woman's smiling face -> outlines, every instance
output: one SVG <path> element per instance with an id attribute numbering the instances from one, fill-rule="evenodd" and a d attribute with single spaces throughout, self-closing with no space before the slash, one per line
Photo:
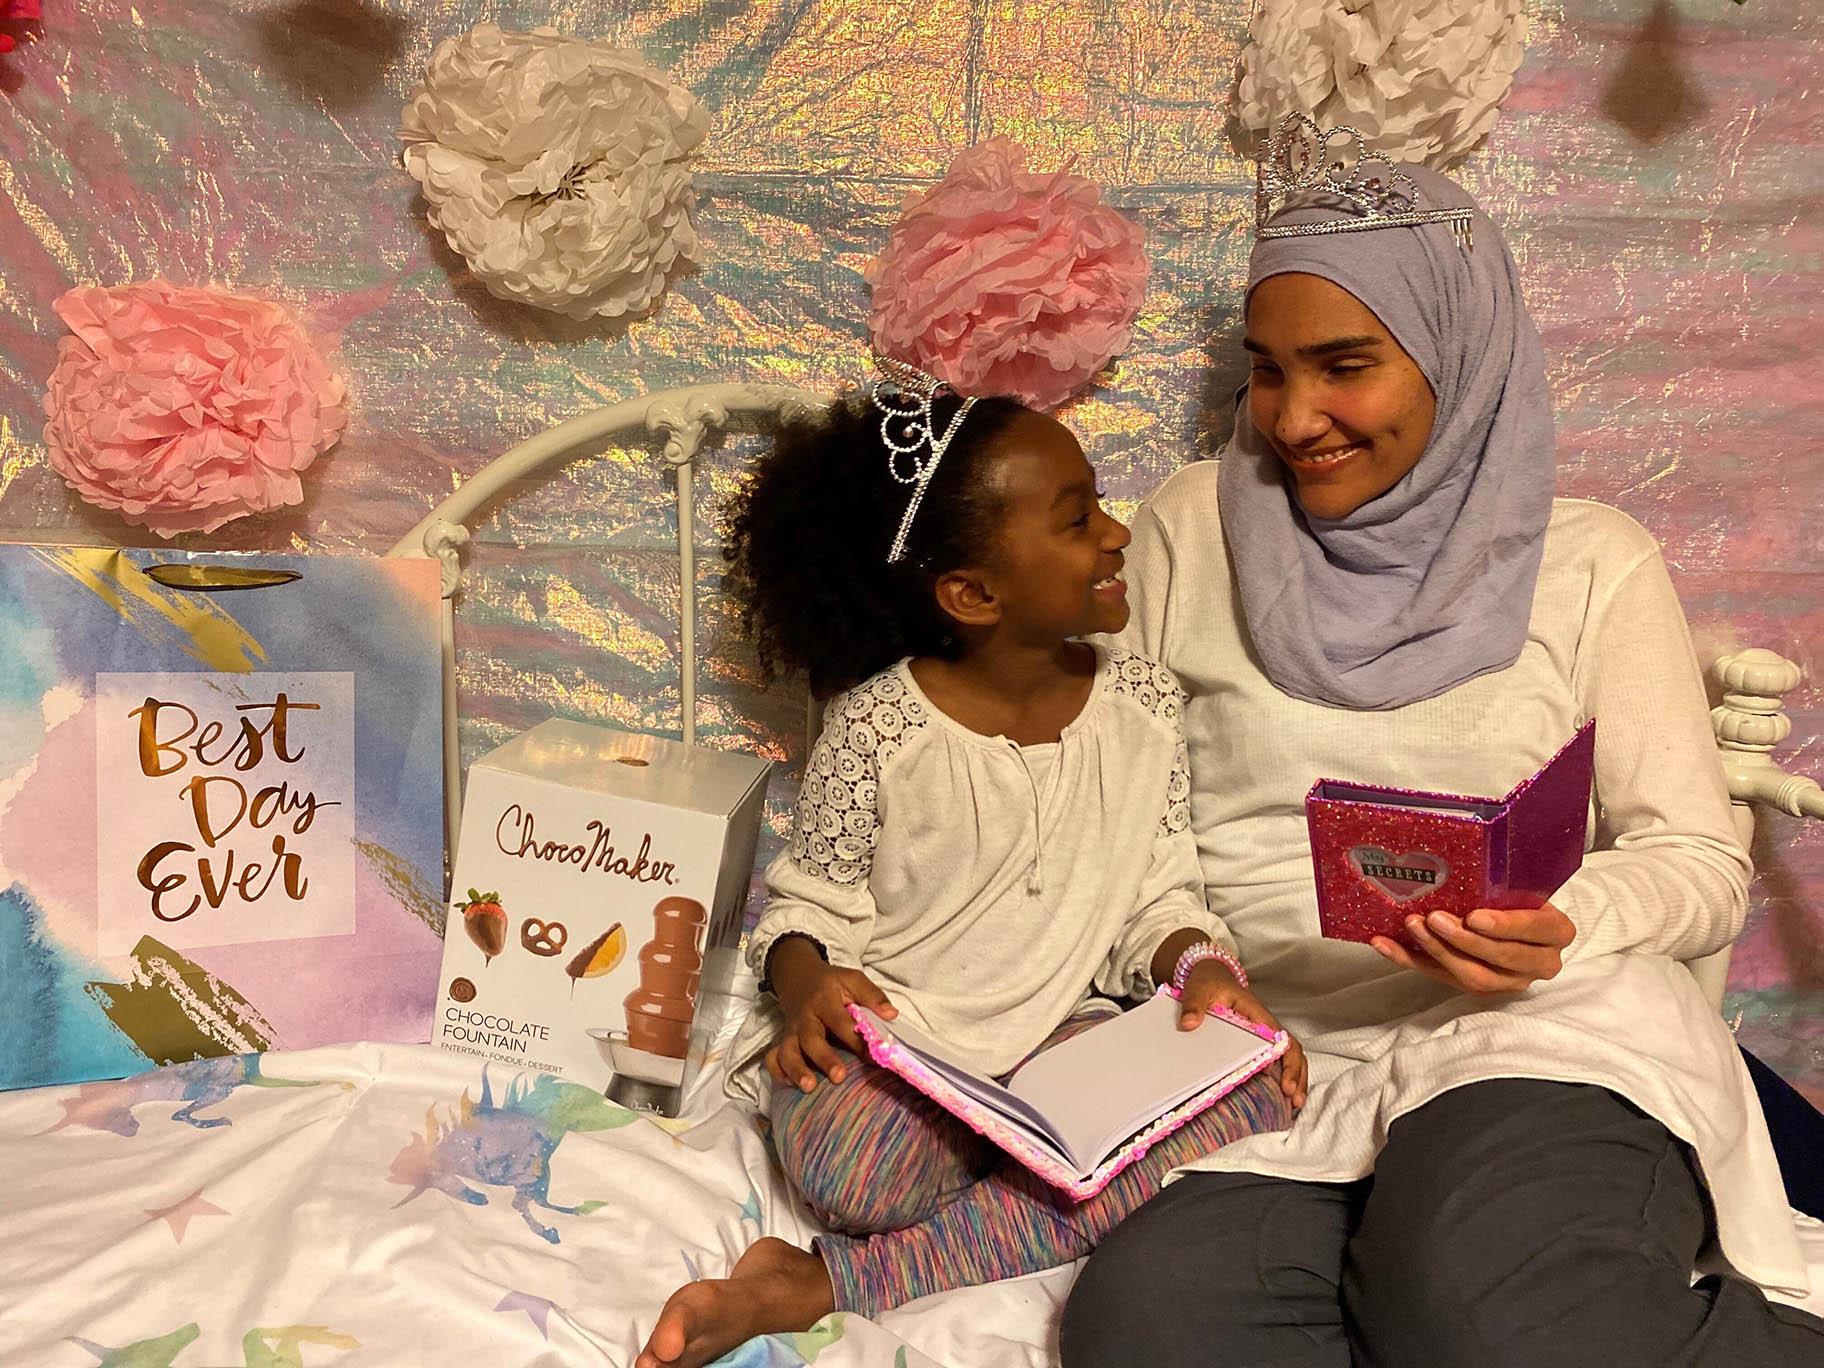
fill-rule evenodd
<path id="1" fill-rule="evenodd" d="M 1371 310 L 1338 284 L 1310 274 L 1288 273 L 1268 277 L 1253 289 L 1247 302 L 1245 347 L 1253 358 L 1248 397 L 1252 422 L 1293 477 L 1300 504 L 1310 516 L 1332 520 L 1347 516 L 1390 489 L 1414 467 L 1425 451 L 1435 417 L 1435 397 L 1423 373 Z"/>

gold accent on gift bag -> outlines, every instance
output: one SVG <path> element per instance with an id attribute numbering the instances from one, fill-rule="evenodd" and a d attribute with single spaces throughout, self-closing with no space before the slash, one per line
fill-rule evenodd
<path id="1" fill-rule="evenodd" d="M 202 592 L 230 591 L 274 586 L 293 582 L 302 578 L 302 572 L 294 570 L 199 564 L 172 563 L 147 565 L 144 569 L 146 576 L 164 587 Z"/>

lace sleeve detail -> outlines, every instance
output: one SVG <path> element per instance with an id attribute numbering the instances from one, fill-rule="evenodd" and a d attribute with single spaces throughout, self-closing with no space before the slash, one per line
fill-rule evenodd
<path id="1" fill-rule="evenodd" d="M 801 872 L 836 886 L 851 887 L 867 879 L 878 836 L 879 775 L 886 764 L 930 720 L 920 702 L 907 690 L 895 666 L 834 700 L 809 760 L 797 805 L 788 857 Z"/>
<path id="2" fill-rule="evenodd" d="M 1188 744 L 1180 730 L 1177 740 L 1166 796 L 1166 804 L 1156 833 L 1158 837 L 1172 836 L 1188 830 L 1190 826 L 1190 806 L 1191 780 L 1188 756 Z"/>
<path id="3" fill-rule="evenodd" d="M 1107 687 L 1113 694 L 1131 698 L 1161 720 L 1175 724 L 1181 721 L 1186 695 L 1169 669 L 1143 656 L 1120 647 L 1106 647 L 1109 659 Z"/>
<path id="4" fill-rule="evenodd" d="M 1169 726 L 1175 738 L 1174 755 L 1157 836 L 1162 837 L 1179 834 L 1190 827 L 1191 779 L 1187 744 L 1183 730 L 1183 714 L 1186 695 L 1169 669 L 1124 648 L 1110 647 L 1108 687 L 1113 694 L 1130 698 Z"/>

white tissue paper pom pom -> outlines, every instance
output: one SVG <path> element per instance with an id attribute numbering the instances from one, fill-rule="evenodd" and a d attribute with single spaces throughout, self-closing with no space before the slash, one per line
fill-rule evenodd
<path id="1" fill-rule="evenodd" d="M 1251 20 L 1231 98 L 1239 134 L 1236 145 L 1244 156 L 1257 157 L 1276 123 L 1288 113 L 1306 113 L 1323 128 L 1351 125 L 1361 132 L 1368 147 L 1394 161 L 1421 162 L 1436 169 L 1446 169 L 1474 147 L 1492 127 L 1523 57 L 1526 29 L 1522 0 L 1263 0 Z"/>
<path id="2" fill-rule="evenodd" d="M 549 27 L 514 33 L 486 23 L 438 45 L 423 83 L 405 106 L 401 127 L 405 167 L 423 188 L 431 220 L 492 294 L 580 318 L 637 316 L 653 306 L 676 268 L 701 261 L 701 243 L 692 216 L 694 193 L 687 161 L 708 133 L 709 117 L 693 95 L 630 51 L 599 42 L 564 37 Z"/>

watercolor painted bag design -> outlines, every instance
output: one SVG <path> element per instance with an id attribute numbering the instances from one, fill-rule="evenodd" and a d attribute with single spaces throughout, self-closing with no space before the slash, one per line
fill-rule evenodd
<path id="1" fill-rule="evenodd" d="M 0 1088 L 121 1076 L 175 1061 L 359 1039 L 422 1041 L 428 1037 L 443 914 L 438 566 L 429 560 L 0 546 L 0 830 Z"/>

